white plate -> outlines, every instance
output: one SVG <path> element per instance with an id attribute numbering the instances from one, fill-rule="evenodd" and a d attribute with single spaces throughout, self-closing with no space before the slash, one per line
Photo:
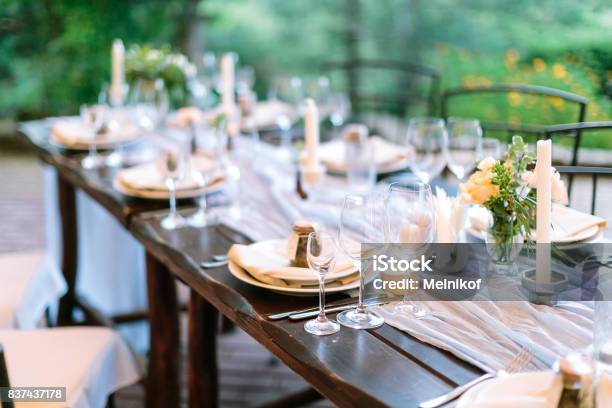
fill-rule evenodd
<path id="1" fill-rule="evenodd" d="M 385 175 L 405 170 L 407 170 L 409 166 L 409 162 L 408 158 L 403 159 L 392 162 L 382 165 L 377 168 L 377 175 Z M 331 170 L 328 167 L 328 174 L 334 175 L 345 176 L 347 172 L 343 171 Z"/>
<path id="2" fill-rule="evenodd" d="M 228 266 L 231 274 L 238 279 L 248 284 L 258 287 L 271 290 L 281 294 L 297 296 L 314 296 L 319 294 L 319 288 L 299 288 L 279 287 L 261 282 L 252 277 L 248 272 L 230 260 Z M 324 288 L 326 293 L 333 293 L 345 291 L 359 287 L 359 279 L 344 285 Z"/>
<path id="3" fill-rule="evenodd" d="M 132 197 L 159 200 L 169 200 L 169 192 L 161 190 L 144 190 L 132 189 L 126 186 L 115 177 L 113 181 L 113 187 L 122 194 Z M 223 188 L 225 182 L 224 180 L 220 180 L 205 187 L 197 189 L 177 190 L 176 195 L 177 199 L 195 198 L 206 193 L 212 193 L 218 191 Z"/>
<path id="4" fill-rule="evenodd" d="M 477 385 L 465 393 L 457 402 L 456 408 L 468 408 L 472 406 L 485 407 L 490 406 L 517 407 L 521 406 L 556 407 L 561 393 L 561 385 L 555 378 L 555 374 L 551 371 L 544 371 L 542 372 L 526 372 L 510 375 L 498 377 L 484 382 Z M 518 395 L 516 391 L 520 389 L 524 390 L 529 395 Z M 528 400 L 529 397 L 534 398 Z"/>
<path id="5" fill-rule="evenodd" d="M 558 244 L 563 244 L 576 243 L 588 241 L 594 241 L 600 238 L 603 233 L 603 228 L 596 226 L 594 226 L 579 233 L 569 237 L 559 238 L 553 238 L 551 243 Z M 486 241 L 486 232 L 478 229 L 474 228 L 468 220 L 466 227 L 466 232 L 481 241 Z M 532 238 L 535 239 L 535 233 L 532 233 Z"/>

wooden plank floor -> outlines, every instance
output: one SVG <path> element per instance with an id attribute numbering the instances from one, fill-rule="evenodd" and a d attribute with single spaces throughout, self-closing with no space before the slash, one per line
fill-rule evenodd
<path id="1" fill-rule="evenodd" d="M 230 333 L 220 335 L 218 344 L 220 373 L 220 401 L 222 407 L 240 407 L 251 406 L 275 399 L 289 392 L 300 390 L 307 386 L 305 382 L 260 345 L 238 328 Z M 0 145 L 0 253 L 44 247 L 44 216 L 42 196 L 42 173 L 40 165 L 34 156 L 22 150 L 7 149 Z M 140 383 L 121 390 L 116 393 L 116 408 L 138 408 L 144 406 L 144 388 Z M 317 407 L 329 407 L 333 405 L 328 401 L 322 400 L 308 406 Z M 181 331 L 182 340 L 186 339 L 186 325 L 183 320 Z M 183 387 L 183 406 L 187 407 L 186 396 L 186 388 Z M 182 359 L 185 363 L 186 344 L 182 344 Z"/>

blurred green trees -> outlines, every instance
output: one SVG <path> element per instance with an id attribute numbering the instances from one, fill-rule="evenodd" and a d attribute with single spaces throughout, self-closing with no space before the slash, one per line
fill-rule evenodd
<path id="1" fill-rule="evenodd" d="M 589 120 L 612 119 L 612 104 L 604 92 L 612 77 L 612 8 L 609 0 L 574 1 L 570 0 L 426 0 L 320 0 L 298 1 L 276 0 L 97 0 L 0 0 L 0 110 L 0 114 L 25 118 L 74 113 L 80 103 L 94 100 L 101 84 L 109 75 L 110 44 L 114 38 L 123 38 L 127 46 L 134 43 L 170 44 L 197 59 L 204 50 L 238 52 L 241 64 L 254 65 L 257 75 L 256 90 L 263 95 L 273 75 L 281 72 L 315 76 L 321 62 L 354 55 L 423 61 L 442 71 L 444 87 L 501 82 L 520 82 L 546 85 L 587 96 L 591 101 L 588 113 Z M 532 117 L 550 116 L 550 121 L 563 121 L 563 106 L 553 104 L 550 112 L 532 111 Z M 478 106 L 479 110 L 495 115 L 495 106 Z"/>

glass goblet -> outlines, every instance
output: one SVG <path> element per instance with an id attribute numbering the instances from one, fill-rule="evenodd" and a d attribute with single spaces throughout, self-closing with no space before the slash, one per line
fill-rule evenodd
<path id="1" fill-rule="evenodd" d="M 100 167 L 104 164 L 104 158 L 98 154 L 96 147 L 96 140 L 98 136 L 106 131 L 106 125 L 108 118 L 108 109 L 106 105 L 91 105 L 93 106 L 82 105 L 80 108 L 80 115 L 82 123 L 88 129 L 90 140 L 88 146 L 88 155 L 82 160 L 81 165 L 86 169 L 92 169 Z"/>
<path id="2" fill-rule="evenodd" d="M 477 119 L 467 119 L 450 117 L 447 122 L 449 144 L 448 145 L 448 166 L 452 173 L 461 181 L 474 170 L 477 162 L 480 159 L 482 151 L 482 131 L 480 123 Z"/>
<path id="3" fill-rule="evenodd" d="M 410 167 L 413 173 L 417 175 L 424 183 L 428 183 L 442 172 L 446 164 L 446 153 L 448 141 L 446 128 L 442 119 L 436 118 L 414 118 L 410 120 L 406 137 L 406 143 L 413 153 L 410 162 Z"/>
<path id="4" fill-rule="evenodd" d="M 390 185 L 386 204 L 386 242 L 393 244 L 402 244 L 401 249 L 404 257 L 416 259 L 426 252 L 430 244 L 434 241 L 435 230 L 435 218 L 433 209 L 432 194 L 430 186 L 420 182 L 399 182 Z M 396 304 L 395 311 L 409 314 L 416 318 L 424 318 L 427 314 L 427 310 L 412 304 L 409 300 L 409 288 L 406 287 L 402 301 Z M 410 272 L 406 271 L 406 279 L 410 279 Z"/>
<path id="5" fill-rule="evenodd" d="M 336 243 L 334 237 L 328 233 L 315 231 L 309 234 L 307 244 L 307 261 L 310 268 L 316 272 L 319 283 L 319 314 L 316 318 L 305 323 L 304 328 L 307 332 L 316 335 L 329 335 L 340 331 L 340 325 L 336 322 L 327 318 L 325 312 L 325 292 L 325 275 L 334 269 L 337 249 Z"/>
<path id="6" fill-rule="evenodd" d="M 169 191 L 169 196 L 170 213 L 165 218 L 161 220 L 161 227 L 168 230 L 173 230 L 185 225 L 185 220 L 181 215 L 177 213 L 176 204 L 176 184 L 185 177 L 185 161 L 180 152 L 173 150 L 169 150 L 165 153 L 164 162 L 165 181 Z"/>
<path id="7" fill-rule="evenodd" d="M 344 326 L 356 329 L 368 329 L 380 327 L 384 322 L 383 318 L 368 311 L 363 302 L 365 282 L 365 273 L 362 263 L 373 258 L 374 253 L 366 249 L 362 250 L 362 244 L 383 242 L 384 218 L 384 203 L 378 196 L 350 194 L 345 197 L 340 219 L 339 232 L 339 246 L 355 264 L 359 271 L 360 284 L 359 289 L 359 300 L 357 308 L 345 311 L 337 315 L 337 322 Z"/>

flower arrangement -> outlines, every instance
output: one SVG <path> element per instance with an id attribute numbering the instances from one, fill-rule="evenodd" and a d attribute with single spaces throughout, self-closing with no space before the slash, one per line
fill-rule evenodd
<path id="1" fill-rule="evenodd" d="M 170 47 L 166 46 L 159 48 L 154 48 L 149 44 L 142 46 L 134 45 L 129 48 L 126 54 L 126 76 L 130 85 L 134 85 L 138 80 L 153 81 L 159 79 L 163 80 L 164 84 L 170 95 L 172 101 L 176 104 L 181 102 L 187 95 L 188 83 L 197 73 L 196 67 L 189 60 L 185 55 L 173 52 Z"/>
<path id="2" fill-rule="evenodd" d="M 489 233 L 496 244 L 507 244 L 516 243 L 516 237 L 520 237 L 524 240 L 530 240 L 532 230 L 535 226 L 536 192 L 536 179 L 534 169 L 536 162 L 534 154 L 528 150 L 528 146 L 520 136 L 514 136 L 504 156 L 499 161 L 489 157 L 482 160 L 478 163 L 477 170 L 467 181 L 460 186 L 462 200 L 466 203 L 479 204 L 488 209 L 492 217 Z M 558 172 L 553 167 L 552 190 L 553 201 L 567 204 L 567 192 Z"/>

